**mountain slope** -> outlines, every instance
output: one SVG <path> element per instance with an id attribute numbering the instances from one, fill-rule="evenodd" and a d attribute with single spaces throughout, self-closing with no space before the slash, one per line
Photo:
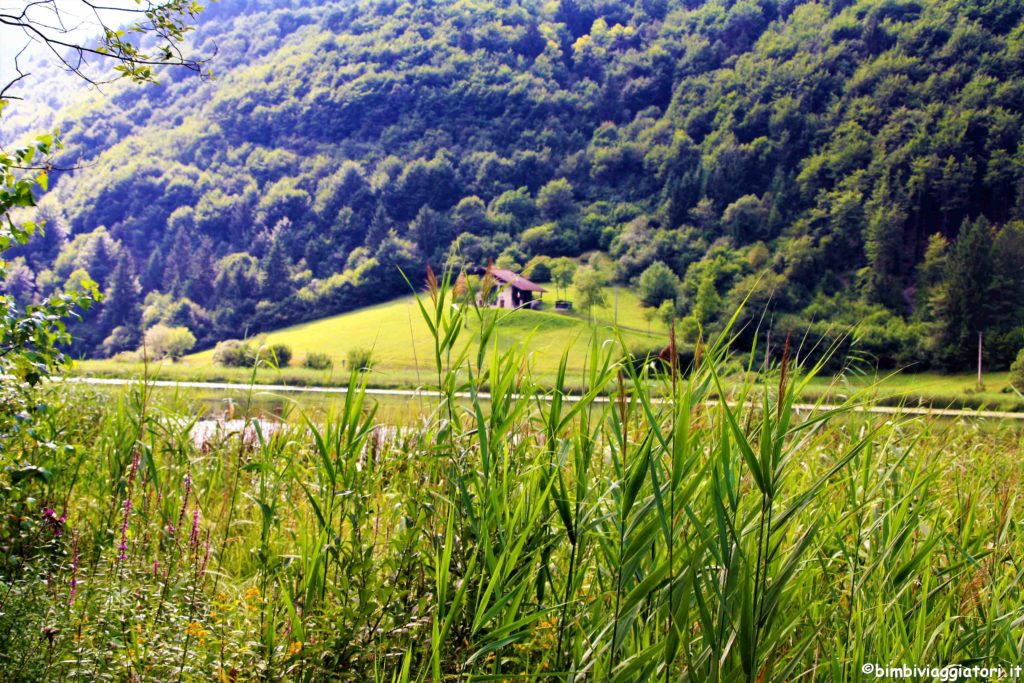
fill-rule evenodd
<path id="1" fill-rule="evenodd" d="M 106 288 L 130 291 L 133 276 L 149 302 L 140 320 L 134 301 L 78 325 L 81 351 L 110 353 L 137 343 L 139 323 L 187 324 L 205 342 L 377 302 L 406 288 L 399 267 L 414 275 L 446 261 L 527 266 L 529 259 L 607 251 L 614 259 L 607 276 L 626 283 L 660 260 L 682 279 L 677 305 L 689 327 L 713 326 L 753 287 L 778 333 L 795 332 L 828 341 L 833 333 L 814 320 L 866 323 L 856 341 L 875 362 L 960 367 L 969 363 L 977 330 L 991 338 L 987 361 L 1004 366 L 1024 343 L 1021 121 L 1024 59 L 1020 2 L 864 0 L 828 3 L 720 0 L 696 5 L 672 1 L 562 2 L 234 3 L 209 10 L 195 39 L 200 52 L 217 51 L 218 80 L 203 84 L 167 73 L 165 85 L 142 91 L 122 88 L 69 105 L 56 115 L 79 170 L 63 178 L 42 211 L 54 227 L 66 220 L 69 240 L 58 234 L 24 256 L 18 294 L 27 298 L 88 272 Z"/>

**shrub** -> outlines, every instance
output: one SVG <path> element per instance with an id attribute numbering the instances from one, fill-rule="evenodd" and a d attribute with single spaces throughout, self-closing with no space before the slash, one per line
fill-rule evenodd
<path id="1" fill-rule="evenodd" d="M 138 347 L 139 337 L 138 331 L 129 326 L 122 325 L 114 328 L 108 337 L 104 339 L 101 345 L 102 352 L 106 356 L 111 357 L 123 352 L 130 352 Z"/>
<path id="2" fill-rule="evenodd" d="M 308 352 L 303 361 L 303 366 L 307 368 L 318 370 L 328 370 L 333 368 L 333 360 L 330 355 L 324 353 L 312 352 Z"/>
<path id="3" fill-rule="evenodd" d="M 256 353 L 249 343 L 239 340 L 225 340 L 218 343 L 215 348 L 213 355 L 213 361 L 218 364 L 230 367 L 251 367 L 256 361 Z"/>
<path id="4" fill-rule="evenodd" d="M 293 356 L 291 349 L 287 345 L 281 344 L 273 344 L 264 349 L 261 355 L 264 359 L 275 362 L 278 367 L 284 367 L 288 366 Z"/>
<path id="5" fill-rule="evenodd" d="M 361 347 L 356 347 L 349 350 L 347 356 L 348 367 L 363 372 L 370 371 L 375 363 L 372 349 Z"/>
<path id="6" fill-rule="evenodd" d="M 169 327 L 162 324 L 158 324 L 146 331 L 144 338 L 144 344 L 147 355 L 153 359 L 161 359 L 167 357 L 175 359 L 180 357 L 194 346 L 196 342 L 195 336 L 185 327 Z"/>
<path id="7" fill-rule="evenodd" d="M 1018 391 L 1024 392 L 1024 348 L 1022 348 L 1018 354 L 1016 359 L 1011 366 L 1010 373 L 1010 384 Z"/>

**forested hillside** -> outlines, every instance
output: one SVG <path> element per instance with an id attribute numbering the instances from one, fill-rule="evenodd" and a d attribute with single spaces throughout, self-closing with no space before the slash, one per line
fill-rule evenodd
<path id="1" fill-rule="evenodd" d="M 605 252 L 604 277 L 631 284 L 658 262 L 646 280 L 664 282 L 687 334 L 720 324 L 749 292 L 747 343 L 760 316 L 779 338 L 792 331 L 808 346 L 831 344 L 853 323 L 862 323 L 847 345 L 873 363 L 951 369 L 968 367 L 985 332 L 987 364 L 1006 366 L 1024 344 L 1024 178 L 1021 115 L 1024 110 L 1024 3 L 1013 0 L 690 1 L 609 0 L 314 3 L 258 0 L 214 3 L 203 14 L 193 42 L 219 76 L 211 82 L 168 70 L 157 87 L 109 86 L 103 93 L 64 97 L 54 118 L 66 142 L 59 161 L 78 169 L 61 175 L 40 208 L 47 235 L 19 251 L 5 287 L 24 302 L 91 275 L 107 295 L 75 328 L 77 353 L 108 355 L 137 346 L 144 326 L 185 325 L 204 343 L 363 306 L 408 290 L 398 268 L 417 280 L 427 264 L 496 262 L 532 271 L 547 258 Z M 28 87 L 44 92 L 53 85 L 36 80 Z"/>

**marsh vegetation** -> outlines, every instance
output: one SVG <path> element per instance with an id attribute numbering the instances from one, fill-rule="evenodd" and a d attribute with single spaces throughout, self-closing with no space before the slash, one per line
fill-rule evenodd
<path id="1" fill-rule="evenodd" d="M 840 407 L 800 413 L 793 407 L 816 368 L 799 368 L 786 357 L 759 379 L 730 390 L 730 403 L 704 400 L 721 386 L 728 336 L 706 345 L 690 370 L 653 374 L 621 360 L 622 348 L 594 341 L 580 378 L 561 371 L 548 389 L 534 383 L 523 349 L 494 350 L 492 311 L 452 307 L 447 282 L 436 282 L 417 300 L 433 339 L 434 384 L 441 394 L 421 413 L 381 419 L 363 390 L 366 373 L 353 373 L 348 394 L 326 413 L 268 425 L 240 410 L 241 427 L 196 439 L 191 418 L 144 383 L 104 401 L 87 388 L 50 387 L 49 408 L 6 456 L 11 465 L 4 490 L 0 654 L 4 677 L 13 680 L 665 680 L 730 681 L 857 680 L 863 663 L 1019 662 L 1021 642 L 1020 537 L 1016 516 L 1021 434 L 1008 428 L 856 415 L 857 397 Z M 571 379 L 590 389 L 570 398 L 564 389 Z M 491 400 L 477 395 L 486 381 Z"/>

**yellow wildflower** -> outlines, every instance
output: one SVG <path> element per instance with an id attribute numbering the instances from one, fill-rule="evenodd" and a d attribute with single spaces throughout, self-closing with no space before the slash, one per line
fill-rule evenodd
<path id="1" fill-rule="evenodd" d="M 189 623 L 185 631 L 186 635 L 192 637 L 197 638 L 201 640 L 205 638 L 208 633 L 199 622 L 195 621 Z"/>

